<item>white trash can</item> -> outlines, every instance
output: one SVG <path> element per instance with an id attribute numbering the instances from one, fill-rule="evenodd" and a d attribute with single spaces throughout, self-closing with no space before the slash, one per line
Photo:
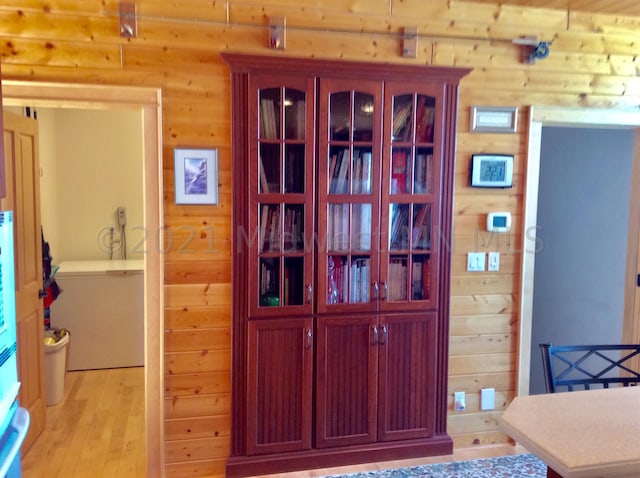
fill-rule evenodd
<path id="1" fill-rule="evenodd" d="M 66 333 L 56 343 L 45 343 L 45 372 L 46 394 L 46 405 L 51 406 L 56 404 L 63 398 L 64 392 L 64 385 L 66 369 L 66 352 L 69 341 L 70 334 Z"/>

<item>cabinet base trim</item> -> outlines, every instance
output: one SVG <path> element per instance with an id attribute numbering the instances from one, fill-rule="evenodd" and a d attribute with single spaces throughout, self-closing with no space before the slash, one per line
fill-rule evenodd
<path id="1" fill-rule="evenodd" d="M 379 443 L 331 449 L 317 449 L 291 453 L 253 456 L 249 457 L 239 456 L 230 457 L 226 466 L 226 477 L 241 477 L 264 474 L 268 474 L 355 464 L 451 454 L 453 453 L 453 441 L 448 435 L 444 434 L 426 439 Z"/>

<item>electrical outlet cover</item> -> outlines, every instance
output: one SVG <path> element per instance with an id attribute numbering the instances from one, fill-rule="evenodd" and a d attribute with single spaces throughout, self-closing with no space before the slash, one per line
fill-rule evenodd
<path id="1" fill-rule="evenodd" d="M 481 410 L 495 410 L 495 388 L 482 388 L 481 391 L 481 401 L 480 405 Z"/>

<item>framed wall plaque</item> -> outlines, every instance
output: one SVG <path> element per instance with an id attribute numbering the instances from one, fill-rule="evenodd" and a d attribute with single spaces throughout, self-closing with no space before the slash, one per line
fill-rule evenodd
<path id="1" fill-rule="evenodd" d="M 479 106 L 474 106 L 471 108 L 470 121 L 470 131 L 475 132 L 500 133 L 515 133 L 517 128 L 517 119 L 518 107 L 501 107 Z"/>

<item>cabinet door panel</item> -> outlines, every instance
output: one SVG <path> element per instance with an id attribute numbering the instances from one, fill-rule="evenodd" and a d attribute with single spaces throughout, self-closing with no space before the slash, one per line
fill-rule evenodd
<path id="1" fill-rule="evenodd" d="M 379 228 L 380 146 L 382 127 L 382 86 L 381 82 L 321 79 L 319 91 L 318 158 L 317 183 L 319 203 L 318 214 L 318 311 L 322 313 L 368 312 L 377 311 Z"/>
<path id="2" fill-rule="evenodd" d="M 310 449 L 311 441 L 312 346 L 312 319 L 299 319 L 279 320 L 275 319 L 250 321 L 248 331 L 249 342 L 248 353 L 248 404 L 247 415 L 248 429 L 247 450 L 248 454 L 257 454 Z"/>
<path id="3" fill-rule="evenodd" d="M 381 238 L 385 239 L 381 243 L 380 278 L 382 288 L 380 310 L 386 311 L 435 309 L 438 305 L 438 252 L 442 236 L 440 228 L 440 217 L 443 212 L 440 205 L 442 160 L 442 140 L 443 90 L 441 86 L 419 84 L 390 82 L 385 84 L 385 108 L 392 113 L 385 117 L 382 159 L 383 169 L 381 188 Z"/>
<path id="4" fill-rule="evenodd" d="M 386 316 L 381 319 L 379 354 L 380 371 L 379 380 L 379 419 L 378 440 L 383 441 L 427 437 L 433 434 L 435 406 L 435 361 L 436 339 L 436 313 L 426 314 L 394 316 Z"/>
<path id="5" fill-rule="evenodd" d="M 317 417 L 316 446 L 321 447 L 339 446 L 374 442 L 376 435 L 377 386 L 376 382 L 377 358 L 377 329 L 375 317 L 331 318 L 322 318 L 318 320 L 317 347 Z"/>
<path id="6" fill-rule="evenodd" d="M 237 229 L 238 247 L 249 251 L 250 263 L 248 291 L 250 317 L 293 317 L 309 314 L 313 311 L 314 242 L 313 238 L 314 210 L 314 175 L 315 149 L 314 144 L 315 90 L 313 79 L 304 78 L 283 79 L 272 75 L 257 75 L 251 78 L 249 101 L 250 117 L 254 120 L 249 123 L 249 182 L 250 200 L 248 228 Z"/>

